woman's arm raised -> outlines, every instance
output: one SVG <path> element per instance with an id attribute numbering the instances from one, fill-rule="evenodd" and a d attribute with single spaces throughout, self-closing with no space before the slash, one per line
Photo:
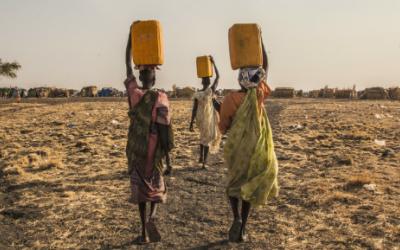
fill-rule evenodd
<path id="1" fill-rule="evenodd" d="M 262 38 L 261 39 L 262 46 L 263 60 L 263 66 L 262 66 L 265 71 L 267 77 L 268 73 L 268 59 L 266 51 Z"/>
<path id="2" fill-rule="evenodd" d="M 213 65 L 215 73 L 216 73 L 216 77 L 212 86 L 211 85 L 212 92 L 213 90 L 214 94 L 218 86 L 219 78 L 220 77 L 218 69 L 216 65 L 213 57 L 211 56 L 210 55 L 210 59 Z"/>
<path id="3" fill-rule="evenodd" d="M 129 32 L 129 35 L 126 48 L 125 60 L 126 70 L 126 75 L 127 79 L 124 82 L 125 87 L 127 92 L 128 98 L 129 107 L 132 108 L 131 101 L 131 97 L 130 90 L 138 88 L 138 85 L 135 77 L 133 73 L 131 55 L 131 32 Z"/>

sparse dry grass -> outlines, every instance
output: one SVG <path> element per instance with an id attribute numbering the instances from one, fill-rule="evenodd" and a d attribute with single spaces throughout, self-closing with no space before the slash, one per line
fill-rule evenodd
<path id="1" fill-rule="evenodd" d="M 364 173 L 366 174 L 358 175 L 354 176 L 349 179 L 345 186 L 346 191 L 347 190 L 351 190 L 359 188 L 362 188 L 364 185 L 372 183 L 372 179 L 370 174 Z"/>
<path id="2" fill-rule="evenodd" d="M 359 203 L 361 201 L 355 195 L 338 191 L 334 191 L 326 196 L 324 199 L 323 205 L 328 206 L 336 205 L 340 206 L 346 204 L 348 205 L 355 204 Z"/>
<path id="3" fill-rule="evenodd" d="M 168 203 L 159 208 L 160 230 L 164 238 L 161 243 L 151 245 L 147 248 L 168 249 L 328 249 L 394 249 L 400 245 L 400 188 L 399 181 L 400 102 L 359 102 L 295 99 L 291 100 L 272 100 L 267 104 L 280 163 L 279 179 L 281 186 L 280 197 L 265 206 L 252 212 L 249 223 L 250 242 L 242 245 L 228 244 L 225 240 L 231 217 L 224 191 L 225 170 L 221 153 L 210 158 L 210 170 L 202 171 L 197 166 L 198 135 L 188 131 L 191 101 L 172 101 L 174 127 L 178 148 L 173 151 L 174 173 L 167 180 L 169 191 Z M 137 207 L 129 203 L 129 180 L 126 174 L 125 148 L 128 122 L 126 114 L 127 104 L 114 99 L 72 102 L 48 100 L 48 103 L 0 103 L 0 241 L 0 249 L 109 249 L 137 249 L 132 240 L 140 233 Z M 366 184 L 377 184 L 377 192 L 370 192 L 361 187 Z M 374 139 L 385 140 L 386 146 L 375 145 Z M 381 119 L 374 117 L 376 113 L 388 115 Z"/>

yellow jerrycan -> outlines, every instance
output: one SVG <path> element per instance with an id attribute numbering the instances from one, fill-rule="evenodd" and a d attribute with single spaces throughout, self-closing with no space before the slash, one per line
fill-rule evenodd
<path id="1" fill-rule="evenodd" d="M 135 65 L 162 65 L 164 62 L 163 39 L 162 27 L 159 21 L 155 20 L 148 20 L 144 21 L 138 21 L 134 22 L 131 26 L 131 39 L 132 55 L 133 61 Z"/>
<path id="2" fill-rule="evenodd" d="M 212 63 L 209 56 L 200 56 L 196 58 L 197 71 L 197 75 L 199 78 L 208 77 L 212 77 L 213 75 L 213 68 Z"/>
<path id="3" fill-rule="evenodd" d="M 229 30 L 229 48 L 230 54 L 231 66 L 234 70 L 245 67 L 257 67 L 263 64 L 262 48 L 261 39 L 261 34 L 260 27 L 254 23 L 249 24 L 234 24 Z"/>

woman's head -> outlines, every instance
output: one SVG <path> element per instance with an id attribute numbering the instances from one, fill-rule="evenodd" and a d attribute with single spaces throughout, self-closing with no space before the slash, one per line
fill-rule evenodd
<path id="1" fill-rule="evenodd" d="M 203 77 L 202 80 L 202 84 L 204 88 L 204 89 L 209 87 L 211 83 L 210 78 L 211 77 Z"/>
<path id="2" fill-rule="evenodd" d="M 148 89 L 149 89 L 155 84 L 156 76 L 155 69 L 153 68 L 143 68 L 139 70 L 139 79 L 142 83 L 143 88 Z"/>
<path id="3" fill-rule="evenodd" d="M 259 83 L 265 79 L 266 73 L 265 75 L 265 71 L 263 68 L 259 67 L 260 68 L 242 68 L 239 70 L 239 74 L 238 79 L 239 83 L 242 88 L 247 89 L 257 87 Z"/>

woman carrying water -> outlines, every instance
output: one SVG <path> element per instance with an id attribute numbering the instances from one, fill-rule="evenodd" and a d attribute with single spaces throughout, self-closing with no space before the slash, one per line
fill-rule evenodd
<path id="1" fill-rule="evenodd" d="M 261 67 L 240 68 L 238 80 L 241 88 L 238 92 L 232 92 L 225 97 L 221 106 L 221 119 L 219 125 L 220 129 L 223 134 L 228 133 L 228 137 L 224 147 L 224 156 L 226 165 L 228 168 L 227 176 L 228 182 L 226 190 L 233 214 L 233 222 L 229 232 L 229 240 L 235 242 L 246 241 L 246 225 L 251 207 L 256 207 L 265 204 L 268 199 L 277 196 L 278 192 L 278 185 L 277 181 L 278 165 L 274 150 L 271 127 L 270 126 L 263 102 L 270 92 L 270 88 L 266 83 L 266 77 L 268 70 L 268 61 L 266 52 L 261 40 L 263 62 Z M 239 210 L 239 204 L 241 200 L 241 213 Z"/>
<path id="2" fill-rule="evenodd" d="M 155 222 L 156 208 L 158 203 L 164 203 L 166 200 L 167 189 L 163 177 L 171 172 L 171 166 L 169 158 L 169 153 L 173 146 L 173 137 L 170 116 L 169 102 L 165 93 L 152 89 L 156 82 L 156 65 L 136 65 L 139 72 L 139 79 L 143 85 L 140 87 L 138 86 L 136 78 L 133 73 L 131 62 L 131 33 L 128 39 L 128 43 L 126 49 L 126 61 L 127 78 L 125 81 L 125 86 L 128 94 L 130 122 L 126 152 L 128 160 L 128 170 L 130 178 L 132 197 L 132 201 L 138 205 L 139 209 L 142 227 L 142 233 L 137 242 L 143 244 L 152 241 L 159 241 L 161 238 L 156 227 Z M 146 204 L 150 202 L 150 212 L 148 220 L 146 217 Z M 163 169 L 162 159 L 165 157 L 167 168 Z"/>
<path id="3" fill-rule="evenodd" d="M 199 162 L 205 170 L 207 164 L 208 153 L 215 153 L 219 150 L 220 144 L 221 136 L 220 132 L 218 128 L 219 118 L 218 112 L 214 106 L 215 101 L 215 93 L 218 85 L 219 77 L 219 72 L 217 68 L 214 60 L 211 55 L 209 58 L 214 68 L 215 73 L 216 77 L 213 83 L 210 88 L 211 81 L 210 77 L 202 77 L 202 89 L 196 92 L 194 98 L 191 121 L 190 124 L 190 131 L 194 131 L 193 126 L 195 120 L 200 132 L 200 149 Z"/>

